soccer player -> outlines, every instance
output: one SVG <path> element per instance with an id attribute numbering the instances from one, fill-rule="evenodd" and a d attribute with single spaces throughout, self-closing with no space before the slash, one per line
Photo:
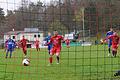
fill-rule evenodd
<path id="1" fill-rule="evenodd" d="M 67 38 L 65 41 L 65 42 L 67 46 L 67 48 L 70 48 L 70 40 Z"/>
<path id="2" fill-rule="evenodd" d="M 40 47 L 39 46 L 40 42 L 37 38 L 35 42 L 36 50 L 39 51 L 40 51 Z"/>
<path id="3" fill-rule="evenodd" d="M 20 39 L 20 45 L 22 49 L 25 56 L 26 58 L 27 54 L 27 44 L 28 40 L 26 39 L 25 39 L 24 35 L 21 41 Z"/>
<path id="4" fill-rule="evenodd" d="M 54 36 L 52 36 L 49 43 L 48 42 L 48 46 L 51 42 L 52 44 L 53 45 L 51 50 L 50 51 L 50 55 L 49 60 L 50 64 L 49 65 L 53 64 L 52 63 L 52 59 L 53 61 L 52 57 L 55 53 L 56 54 L 57 62 L 58 65 L 59 63 L 59 57 L 61 50 L 61 43 L 63 39 L 63 38 L 60 34 L 59 36 L 57 31 L 54 31 Z"/>
<path id="5" fill-rule="evenodd" d="M 9 51 L 10 53 L 10 59 L 12 57 L 12 53 L 15 47 L 15 41 L 10 38 L 9 39 L 5 41 L 6 49 L 6 59 L 8 56 Z"/>
<path id="6" fill-rule="evenodd" d="M 49 43 L 51 38 L 51 33 L 49 32 L 47 37 L 45 39 L 46 42 Z M 52 43 L 51 43 L 47 45 L 48 47 L 48 52 L 50 55 L 50 51 L 52 47 Z"/>
<path id="7" fill-rule="evenodd" d="M 114 32 L 113 35 L 112 35 L 107 38 L 112 40 L 112 53 L 115 58 L 117 54 L 117 50 L 119 45 L 120 38 L 116 32 Z"/>
<path id="8" fill-rule="evenodd" d="M 8 39 L 6 39 L 5 43 L 4 47 L 5 45 L 5 53 L 7 50 L 7 45 Z"/>
<path id="9" fill-rule="evenodd" d="M 107 39 L 108 43 L 108 52 L 109 50 L 108 56 L 110 56 L 111 50 L 110 50 L 112 43 L 112 39 L 110 38 L 111 39 Z M 107 32 L 106 36 L 107 38 L 112 35 L 113 35 L 114 32 L 112 28 L 109 29 L 111 30 Z"/>

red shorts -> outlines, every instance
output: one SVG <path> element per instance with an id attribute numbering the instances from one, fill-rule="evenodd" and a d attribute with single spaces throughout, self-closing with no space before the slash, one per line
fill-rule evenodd
<path id="1" fill-rule="evenodd" d="M 53 47 L 50 52 L 51 52 L 52 55 L 57 54 L 55 55 L 59 55 L 61 51 L 61 47 Z"/>
<path id="2" fill-rule="evenodd" d="M 27 51 L 27 46 L 23 46 L 25 47 L 22 47 L 23 52 L 26 51 Z"/>
<path id="3" fill-rule="evenodd" d="M 71 45 L 69 44 L 71 43 L 66 43 L 67 46 Z"/>
<path id="4" fill-rule="evenodd" d="M 112 45 L 112 49 L 117 49 L 118 47 L 118 45 Z"/>
<path id="5" fill-rule="evenodd" d="M 36 48 L 39 48 L 39 45 L 36 45 Z"/>

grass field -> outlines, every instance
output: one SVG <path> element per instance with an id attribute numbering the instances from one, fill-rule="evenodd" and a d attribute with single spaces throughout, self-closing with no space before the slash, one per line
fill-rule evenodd
<path id="1" fill-rule="evenodd" d="M 54 59 L 53 64 L 52 66 L 47 66 L 48 62 L 48 58 L 49 56 L 47 52 L 47 49 L 41 49 L 41 51 L 37 53 L 35 49 L 29 49 L 28 51 L 28 55 L 31 61 L 31 65 L 26 67 L 21 64 L 24 57 L 22 53 L 21 49 L 17 49 L 13 54 L 13 55 L 12 59 L 8 58 L 9 59 L 5 59 L 5 54 L 4 50 L 0 50 L 0 80 L 118 80 L 119 77 L 115 78 L 113 75 L 115 72 L 116 71 L 120 69 L 119 63 L 120 59 L 119 54 L 118 55 L 116 58 L 110 57 L 108 57 L 108 55 L 107 46 L 103 45 L 99 45 L 95 46 L 89 46 L 85 47 L 79 46 L 75 46 L 68 49 L 65 47 L 63 47 L 60 58 L 60 65 L 56 64 L 56 59 L 54 55 Z"/>

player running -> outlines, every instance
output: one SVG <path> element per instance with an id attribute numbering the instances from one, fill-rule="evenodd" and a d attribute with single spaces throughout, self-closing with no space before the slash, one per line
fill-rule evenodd
<path id="1" fill-rule="evenodd" d="M 7 50 L 7 45 L 8 39 L 6 39 L 5 43 L 4 47 L 5 45 L 5 53 Z"/>
<path id="2" fill-rule="evenodd" d="M 24 38 L 26 37 L 23 36 L 22 40 L 19 41 L 21 42 L 19 42 L 22 49 L 25 56 L 26 58 L 27 54 L 27 44 L 28 40 Z"/>
<path id="3" fill-rule="evenodd" d="M 67 38 L 65 41 L 65 42 L 67 46 L 67 48 L 70 48 L 70 40 Z"/>
<path id="4" fill-rule="evenodd" d="M 50 55 L 49 60 L 50 64 L 49 65 L 53 64 L 52 63 L 53 58 L 51 57 L 55 54 L 56 54 L 57 62 L 58 65 L 59 63 L 59 57 L 61 50 L 61 43 L 63 39 L 63 38 L 60 34 L 59 36 L 57 31 L 54 31 L 54 36 L 52 36 L 49 43 L 48 44 L 48 45 L 52 43 L 53 45 L 51 50 L 50 51 Z"/>
<path id="5" fill-rule="evenodd" d="M 112 35 L 107 38 L 112 40 L 112 53 L 115 58 L 117 54 L 117 50 L 119 45 L 120 38 L 116 32 L 114 32 L 113 35 Z"/>
<path id="6" fill-rule="evenodd" d="M 35 44 L 36 50 L 39 51 L 40 51 L 40 46 L 39 48 L 40 41 L 37 39 L 36 38 Z"/>
<path id="7" fill-rule="evenodd" d="M 12 53 L 14 50 L 16 43 L 15 45 L 15 41 L 10 38 L 9 39 L 5 41 L 6 49 L 6 57 L 5 58 L 9 57 L 8 56 L 9 51 L 10 53 L 10 59 L 12 57 Z"/>
<path id="8" fill-rule="evenodd" d="M 46 42 L 49 43 L 51 38 L 51 33 L 48 33 L 48 35 L 45 39 Z M 50 51 L 52 47 L 52 43 L 51 43 L 47 45 L 48 47 L 48 52 L 50 55 Z"/>
<path id="9" fill-rule="evenodd" d="M 110 56 L 111 50 L 110 50 L 112 43 L 112 39 L 110 38 L 111 39 L 107 39 L 108 43 L 108 52 L 109 50 L 108 56 Z M 107 32 L 106 36 L 107 38 L 112 35 L 113 35 L 114 32 L 112 28 L 109 29 L 111 30 Z"/>

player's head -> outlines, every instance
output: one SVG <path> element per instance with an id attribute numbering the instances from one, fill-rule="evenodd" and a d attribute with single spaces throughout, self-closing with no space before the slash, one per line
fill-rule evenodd
<path id="1" fill-rule="evenodd" d="M 110 31 L 113 31 L 113 28 L 110 28 Z"/>
<path id="2" fill-rule="evenodd" d="M 51 36 L 51 34 L 52 33 L 48 32 L 48 36 Z"/>
<path id="3" fill-rule="evenodd" d="M 22 38 L 24 39 L 25 38 L 23 34 Z"/>
<path id="4" fill-rule="evenodd" d="M 54 30 L 54 36 L 57 36 L 58 35 L 58 31 L 56 30 Z"/>

